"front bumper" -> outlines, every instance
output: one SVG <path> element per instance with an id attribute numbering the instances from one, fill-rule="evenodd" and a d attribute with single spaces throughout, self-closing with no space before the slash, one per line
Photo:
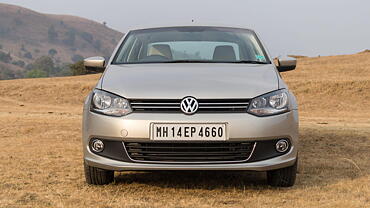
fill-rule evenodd
<path id="1" fill-rule="evenodd" d="M 192 165 L 174 164 L 162 164 L 140 163 L 125 162 L 114 160 L 96 155 L 92 153 L 87 156 L 85 154 L 85 161 L 87 165 L 109 170 L 121 171 L 126 170 L 240 170 L 261 171 L 265 171 L 282 168 L 286 167 L 291 166 L 295 163 L 296 159 L 296 151 L 292 148 L 288 153 L 282 156 L 277 157 L 261 161 L 248 163 L 242 163 L 220 164 L 196 164 Z"/>
<path id="2" fill-rule="evenodd" d="M 86 102 L 83 115 L 83 139 L 84 159 L 88 165 L 104 169 L 120 171 L 125 170 L 244 170 L 263 171 L 282 168 L 293 165 L 297 157 L 298 133 L 298 113 L 296 110 L 286 113 L 269 117 L 258 117 L 245 113 L 233 113 L 217 114 L 201 113 L 190 116 L 178 113 L 135 113 L 122 117 L 113 117 L 97 114 L 89 111 L 88 105 Z M 90 138 L 101 138 L 113 141 L 150 141 L 150 123 L 162 123 L 219 123 L 228 123 L 228 127 L 229 141 L 257 141 L 275 140 L 281 138 L 286 138 L 290 140 L 291 146 L 289 152 L 279 156 L 259 161 L 236 163 L 214 164 L 179 164 L 145 163 L 131 162 L 116 160 L 94 154 L 89 147 Z"/>

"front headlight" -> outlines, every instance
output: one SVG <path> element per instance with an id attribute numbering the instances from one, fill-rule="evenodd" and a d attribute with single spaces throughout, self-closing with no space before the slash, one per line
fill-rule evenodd
<path id="1" fill-rule="evenodd" d="M 252 100 L 249 105 L 248 112 L 257 116 L 267 116 L 279 114 L 284 113 L 290 111 L 288 93 L 286 89 L 281 89 L 283 90 L 278 90 L 252 99 Z"/>
<path id="2" fill-rule="evenodd" d="M 132 110 L 130 104 L 127 100 L 123 98 L 104 91 L 98 90 L 94 90 L 91 102 L 91 111 L 98 113 L 107 115 L 112 116 L 116 116 L 118 117 L 126 115 L 132 112 Z"/>

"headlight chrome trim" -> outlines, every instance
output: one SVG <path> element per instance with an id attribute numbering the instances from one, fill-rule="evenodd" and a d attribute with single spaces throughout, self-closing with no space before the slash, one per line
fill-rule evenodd
<path id="1" fill-rule="evenodd" d="M 91 94 L 90 107 L 90 111 L 96 113 L 109 116 L 117 117 L 121 117 L 129 114 L 133 111 L 132 110 L 130 103 L 128 100 L 118 95 L 102 90 L 98 89 L 94 89 L 92 95 Z"/>
<path id="2" fill-rule="evenodd" d="M 248 113 L 258 117 L 265 117 L 277 115 L 289 112 L 291 111 L 291 107 L 289 101 L 290 97 L 289 92 L 287 89 L 283 88 L 284 89 L 279 89 L 256 97 L 252 99 L 251 100 L 247 110 Z M 272 106 L 271 98 L 273 98 L 273 97 L 281 100 L 278 100 L 284 103 L 277 106 L 278 108 Z"/>

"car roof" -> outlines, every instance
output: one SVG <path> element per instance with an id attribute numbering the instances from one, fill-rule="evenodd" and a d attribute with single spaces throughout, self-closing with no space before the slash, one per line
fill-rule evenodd
<path id="1" fill-rule="evenodd" d="M 133 31 L 150 29 L 154 29 L 169 28 L 173 28 L 190 27 L 203 27 L 218 28 L 222 28 L 237 29 L 241 29 L 248 30 L 252 32 L 255 32 L 252 29 L 241 26 L 219 25 L 221 24 L 187 24 L 183 25 L 163 25 L 157 26 L 159 25 L 145 26 L 141 26 L 133 27 L 128 31 Z"/>

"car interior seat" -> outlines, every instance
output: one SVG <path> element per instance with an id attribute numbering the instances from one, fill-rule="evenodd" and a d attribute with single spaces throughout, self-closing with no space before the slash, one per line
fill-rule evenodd
<path id="1" fill-rule="evenodd" d="M 161 56 L 165 57 L 170 60 L 174 59 L 173 58 L 171 49 L 169 45 L 167 44 L 154 44 L 156 45 L 151 45 L 148 50 L 148 56 L 158 55 Z"/>
<path id="2" fill-rule="evenodd" d="M 213 61 L 222 61 L 231 62 L 236 61 L 236 57 L 235 52 L 233 47 L 228 45 L 222 45 L 220 46 L 216 46 L 215 50 L 214 51 L 213 57 Z"/>

